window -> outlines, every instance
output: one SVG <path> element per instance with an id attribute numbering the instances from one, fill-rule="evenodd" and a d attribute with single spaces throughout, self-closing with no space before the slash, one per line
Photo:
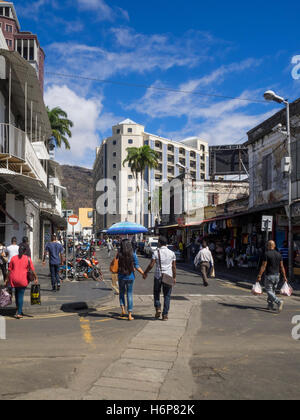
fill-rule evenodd
<path id="1" fill-rule="evenodd" d="M 272 188 L 272 154 L 267 154 L 269 155 L 264 156 L 262 160 L 262 186 L 263 192 Z"/>
<path id="2" fill-rule="evenodd" d="M 117 143 L 117 141 L 115 139 L 113 142 L 113 145 L 116 145 Z"/>
<path id="3" fill-rule="evenodd" d="M 113 157 L 116 157 L 117 153 L 116 155 L 116 152 L 113 152 Z"/>
<path id="4" fill-rule="evenodd" d="M 12 33 L 13 31 L 13 27 L 12 26 L 7 24 L 6 27 L 6 31 Z"/>
<path id="5" fill-rule="evenodd" d="M 117 129 L 116 132 L 118 134 L 120 134 L 121 130 L 119 129 Z"/>
<path id="6" fill-rule="evenodd" d="M 133 179 L 133 175 L 128 175 L 128 179 L 131 179 L 129 180 Z"/>
<path id="7" fill-rule="evenodd" d="M 132 187 L 128 187 L 128 191 L 131 192 L 133 191 L 133 188 Z"/>
<path id="8" fill-rule="evenodd" d="M 133 144 L 133 140 L 131 139 L 129 139 L 128 142 L 128 144 Z"/>
<path id="9" fill-rule="evenodd" d="M 133 132 L 132 128 L 128 128 L 128 133 L 132 133 Z"/>
<path id="10" fill-rule="evenodd" d="M 128 200 L 128 203 L 132 203 L 133 201 L 130 197 Z"/>
<path id="11" fill-rule="evenodd" d="M 5 15 L 6 17 L 10 17 L 10 11 L 9 7 L 5 7 Z"/>
<path id="12" fill-rule="evenodd" d="M 113 176 L 113 177 L 114 182 L 117 178 L 116 176 Z"/>
<path id="13" fill-rule="evenodd" d="M 218 205 L 219 201 L 219 194 L 215 193 L 208 193 L 208 205 L 210 206 L 214 205 Z"/>
<path id="14" fill-rule="evenodd" d="M 8 47 L 12 47 L 12 40 L 8 39 L 6 39 L 6 40 Z"/>
<path id="15" fill-rule="evenodd" d="M 300 140 L 295 140 L 297 141 L 292 142 L 291 146 L 292 166 L 292 182 L 299 181 L 300 181 Z"/>
<path id="16" fill-rule="evenodd" d="M 93 218 L 93 212 L 91 211 L 88 212 L 88 217 L 89 219 Z"/>
<path id="17" fill-rule="evenodd" d="M 116 164 L 113 164 L 113 169 L 116 169 Z"/>

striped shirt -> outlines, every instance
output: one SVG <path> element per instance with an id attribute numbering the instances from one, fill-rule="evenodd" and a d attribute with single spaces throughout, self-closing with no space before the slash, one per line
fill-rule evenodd
<path id="1" fill-rule="evenodd" d="M 288 258 L 289 251 L 288 248 L 280 248 L 279 251 L 282 256 L 283 260 L 288 260 L 289 256 Z"/>

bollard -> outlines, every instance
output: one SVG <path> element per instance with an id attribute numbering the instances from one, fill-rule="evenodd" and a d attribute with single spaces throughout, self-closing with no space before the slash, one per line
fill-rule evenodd
<path id="1" fill-rule="evenodd" d="M 6 340 L 6 319 L 4 317 L 0 316 L 0 340 Z"/>

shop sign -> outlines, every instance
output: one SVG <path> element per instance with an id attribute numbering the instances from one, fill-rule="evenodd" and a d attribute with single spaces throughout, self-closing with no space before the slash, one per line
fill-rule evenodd
<path id="1" fill-rule="evenodd" d="M 262 224 L 261 231 L 266 232 L 272 232 L 273 228 L 273 216 L 262 216 Z"/>

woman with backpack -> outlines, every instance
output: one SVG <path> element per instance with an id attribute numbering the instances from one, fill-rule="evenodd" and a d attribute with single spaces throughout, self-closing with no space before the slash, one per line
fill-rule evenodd
<path id="1" fill-rule="evenodd" d="M 15 295 L 17 311 L 15 318 L 22 319 L 23 317 L 23 311 L 24 295 L 27 287 L 29 283 L 29 270 L 32 274 L 34 279 L 34 284 L 38 284 L 38 280 L 31 258 L 26 255 L 27 248 L 23 243 L 19 248 L 19 254 L 12 258 L 9 264 L 8 271 L 6 278 L 5 287 L 9 286 L 15 289 Z"/>
<path id="2" fill-rule="evenodd" d="M 131 242 L 127 238 L 121 242 L 120 248 L 118 254 L 116 258 L 118 262 L 118 270 L 119 292 L 120 304 L 122 311 L 122 316 L 126 316 L 125 303 L 125 294 L 127 297 L 127 301 L 128 317 L 129 321 L 135 320 L 132 315 L 133 307 L 133 289 L 135 278 L 135 271 L 138 271 L 143 277 L 144 273 L 143 270 L 140 268 L 138 259 L 136 254 L 133 250 Z"/>

